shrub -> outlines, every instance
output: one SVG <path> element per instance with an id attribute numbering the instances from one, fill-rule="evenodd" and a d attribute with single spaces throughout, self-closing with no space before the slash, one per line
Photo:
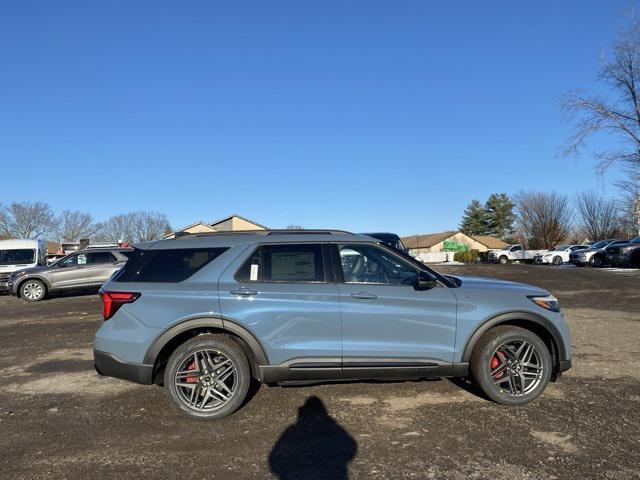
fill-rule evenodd
<path id="1" fill-rule="evenodd" d="M 479 255 L 478 250 L 471 250 L 464 252 L 456 252 L 454 256 L 454 260 L 460 262 L 468 263 L 472 263 L 476 262 Z"/>

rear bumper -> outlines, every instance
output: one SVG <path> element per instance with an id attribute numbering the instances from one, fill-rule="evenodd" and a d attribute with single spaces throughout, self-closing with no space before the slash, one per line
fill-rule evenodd
<path id="1" fill-rule="evenodd" d="M 153 365 L 142 364 L 126 362 L 108 353 L 94 350 L 94 366 L 97 372 L 101 375 L 113 377 L 122 379 L 142 384 L 152 384 Z"/>

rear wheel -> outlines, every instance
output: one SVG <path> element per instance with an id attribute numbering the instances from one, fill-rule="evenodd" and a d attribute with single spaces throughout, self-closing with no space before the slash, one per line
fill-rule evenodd
<path id="1" fill-rule="evenodd" d="M 247 394 L 251 378 L 249 365 L 246 357 L 240 348 L 232 341 L 222 336 L 210 334 L 205 334 L 192 338 L 176 349 L 169 359 L 164 376 L 164 382 L 166 393 L 173 406 L 190 417 L 207 420 L 225 417 L 237 410 L 242 404 Z"/>
<path id="2" fill-rule="evenodd" d="M 20 294 L 21 298 L 28 302 L 34 302 L 39 301 L 44 299 L 46 295 L 46 287 L 42 281 L 36 280 L 26 280 L 20 287 Z"/>
<path id="3" fill-rule="evenodd" d="M 470 368 L 473 377 L 483 391 L 492 400 L 503 405 L 521 405 L 529 402 L 541 395 L 550 380 L 552 367 L 551 356 L 544 342 L 536 335 L 530 331 L 516 326 L 499 326 L 490 330 L 483 336 L 475 347 L 472 355 Z"/>

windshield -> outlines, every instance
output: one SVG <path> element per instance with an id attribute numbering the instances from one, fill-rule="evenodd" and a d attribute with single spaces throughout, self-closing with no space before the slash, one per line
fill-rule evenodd
<path id="1" fill-rule="evenodd" d="M 550 251 L 562 251 L 567 249 L 568 247 L 568 245 L 560 245 L 551 249 Z"/>
<path id="2" fill-rule="evenodd" d="M 605 247 L 607 244 L 608 246 L 609 241 L 605 240 L 601 240 L 591 245 L 591 248 L 598 249 Z"/>
<path id="3" fill-rule="evenodd" d="M 0 250 L 0 265 L 9 265 L 26 264 L 30 264 L 35 262 L 35 249 L 10 249 L 6 250 Z"/>
<path id="4" fill-rule="evenodd" d="M 638 236 L 631 240 L 631 243 L 640 243 L 640 236 Z"/>

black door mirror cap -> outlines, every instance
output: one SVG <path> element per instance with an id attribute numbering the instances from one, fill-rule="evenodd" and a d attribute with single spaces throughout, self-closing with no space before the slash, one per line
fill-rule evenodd
<path id="1" fill-rule="evenodd" d="M 436 287 L 438 283 L 436 279 L 429 275 L 423 272 L 419 272 L 418 277 L 414 285 L 414 289 L 422 291 L 425 290 L 429 290 Z"/>

